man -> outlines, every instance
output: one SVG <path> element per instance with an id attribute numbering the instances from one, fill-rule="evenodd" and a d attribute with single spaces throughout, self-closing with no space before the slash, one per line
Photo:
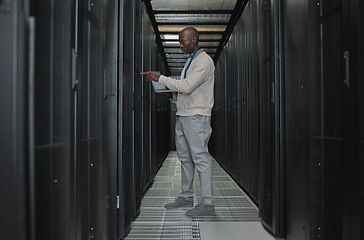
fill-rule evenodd
<path id="1" fill-rule="evenodd" d="M 211 116 L 211 112 L 214 101 L 213 93 L 214 81 L 214 63 L 210 56 L 198 46 L 199 33 L 194 27 L 187 27 L 182 30 L 179 35 L 180 46 L 183 52 L 190 55 L 181 74 L 181 80 L 178 80 L 151 72 L 143 72 L 148 82 L 157 81 L 174 91 L 178 92 L 177 101 L 176 126 L 175 130 L 176 142 L 176 146 L 178 158 L 181 162 L 181 183 L 182 191 L 179 197 L 173 202 L 168 203 L 164 206 L 169 209 L 174 208 L 193 206 L 193 187 L 194 171 L 196 166 L 199 175 L 201 188 L 201 203 L 194 208 L 187 211 L 185 215 L 192 216 L 209 215 L 214 214 L 215 210 L 213 200 L 213 189 L 211 159 L 208 149 L 208 142 L 212 131 L 210 126 Z"/>

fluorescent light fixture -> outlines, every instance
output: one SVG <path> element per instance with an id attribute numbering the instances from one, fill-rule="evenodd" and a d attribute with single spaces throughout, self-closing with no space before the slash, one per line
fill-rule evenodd
<path id="1" fill-rule="evenodd" d="M 179 45 L 179 42 L 171 41 L 165 41 L 164 43 L 167 45 Z"/>
<path id="2" fill-rule="evenodd" d="M 202 26 L 198 27 L 194 27 L 199 31 L 225 31 L 226 27 L 215 26 L 213 27 L 205 26 Z M 188 27 L 186 26 L 179 26 L 181 27 L 173 26 L 158 26 L 159 31 L 179 31 L 177 32 L 181 31 L 184 27 Z"/>
<path id="3" fill-rule="evenodd" d="M 166 34 L 164 35 L 164 39 L 179 39 L 179 36 L 178 35 Z"/>

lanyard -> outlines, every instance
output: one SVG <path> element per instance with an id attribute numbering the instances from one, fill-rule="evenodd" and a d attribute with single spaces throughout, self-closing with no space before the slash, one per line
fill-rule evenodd
<path id="1" fill-rule="evenodd" d="M 195 51 L 192 55 L 190 60 L 185 70 L 184 74 L 184 78 L 186 78 L 187 71 L 190 66 L 192 61 L 194 57 L 198 51 L 199 50 Z"/>

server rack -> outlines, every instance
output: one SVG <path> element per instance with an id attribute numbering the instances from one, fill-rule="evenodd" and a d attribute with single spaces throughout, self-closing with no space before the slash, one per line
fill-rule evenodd
<path id="1" fill-rule="evenodd" d="M 102 160 L 103 158 L 102 172 L 104 177 L 103 196 L 104 199 L 110 199 L 109 205 L 104 205 L 103 209 L 104 213 L 102 217 L 110 219 L 107 221 L 103 221 L 103 227 L 110 230 L 109 235 L 110 239 L 117 239 L 118 235 L 118 223 L 117 219 L 118 197 L 120 193 L 118 189 L 118 131 L 118 74 L 119 68 L 118 64 L 119 28 L 119 1 L 113 0 L 105 4 L 103 10 L 104 20 L 104 32 L 107 38 L 103 39 L 102 68 L 103 74 L 102 85 L 102 107 L 103 111 L 102 116 L 102 127 L 103 131 L 102 136 Z"/>
<path id="2" fill-rule="evenodd" d="M 123 168 L 123 192 L 124 224 L 124 228 L 127 232 L 131 222 L 137 211 L 137 205 L 136 198 L 137 200 L 136 184 L 137 180 L 135 175 L 137 170 L 136 168 L 137 161 L 134 154 L 135 146 L 135 123 L 134 119 L 135 109 L 135 99 L 134 97 L 135 91 L 134 87 L 135 83 L 134 73 L 135 69 L 134 48 L 136 43 L 135 38 L 136 33 L 134 29 L 136 21 L 135 14 L 135 7 L 136 3 L 131 1 L 124 1 L 124 30 L 123 54 L 124 52 L 123 60 L 124 64 L 123 69 L 124 69 L 123 84 L 123 127 L 123 146 L 122 144 L 123 152 L 122 162 Z"/>
<path id="3" fill-rule="evenodd" d="M 0 8 L 0 50 L 1 54 L 0 59 L 0 69 L 1 73 L 0 90 L 0 106 L 2 117 L 0 127 L 0 150 L 1 154 L 0 169 L 0 175 L 2 186 L 0 190 L 1 226 L 2 237 L 5 239 L 16 239 L 23 240 L 31 238 L 34 239 L 34 225 L 28 225 L 27 217 L 34 220 L 34 192 L 26 192 L 30 188 L 34 190 L 34 181 L 30 181 L 34 175 L 34 155 L 32 149 L 28 145 L 34 145 L 34 134 L 28 130 L 32 127 L 33 121 L 28 121 L 33 117 L 34 110 L 31 108 L 34 96 L 34 92 L 27 92 L 28 86 L 33 86 L 34 76 L 34 19 L 30 17 L 29 8 L 21 8 L 21 4 L 28 4 L 30 3 L 16 0 L 14 1 L 0 1 Z M 32 213 L 28 215 L 29 211 L 30 208 Z M 31 173 L 27 169 L 32 169 Z"/>
<path id="4" fill-rule="evenodd" d="M 122 236 L 126 234 L 130 228 L 131 222 L 138 213 L 143 192 L 151 182 L 155 174 L 157 169 L 162 163 L 169 151 L 169 102 L 168 98 L 151 93 L 151 88 L 149 84 L 144 81 L 140 74 L 144 70 L 160 71 L 163 75 L 167 72 L 156 48 L 154 37 L 146 37 L 149 36 L 155 36 L 150 22 L 147 18 L 145 7 L 140 1 L 124 1 L 122 8 L 123 10 L 123 41 L 122 45 L 123 49 L 122 97 L 120 105 L 122 105 L 122 133 L 123 137 L 122 142 L 122 175 L 123 189 L 120 195 L 123 211 L 124 234 Z"/>
<path id="5" fill-rule="evenodd" d="M 152 95 L 152 154 L 155 160 L 153 161 L 155 165 L 154 168 L 159 170 L 159 168 L 168 154 L 170 150 L 170 142 L 168 141 L 170 137 L 170 105 L 169 100 L 166 96 L 161 96 L 153 92 Z M 166 66 L 162 65 L 162 60 L 160 56 L 156 55 L 152 65 L 152 69 L 158 69 L 163 74 L 167 74 Z M 157 46 L 155 46 L 155 51 L 157 51 Z M 166 141 L 163 145 L 160 143 Z"/>
<path id="6" fill-rule="evenodd" d="M 78 157 L 77 161 L 78 175 L 78 191 L 79 227 L 82 238 L 101 238 L 105 235 L 110 238 L 110 232 L 106 230 L 109 223 L 109 217 L 111 213 L 107 207 L 108 204 L 107 199 L 114 200 L 110 198 L 106 198 L 110 193 L 110 170 L 109 165 L 111 161 L 115 160 L 111 158 L 115 153 L 115 149 L 111 144 L 109 155 L 103 152 L 103 144 L 110 142 L 106 134 L 111 131 L 103 127 L 113 122 L 113 117 L 106 115 L 109 106 L 107 101 L 105 101 L 108 97 L 106 94 L 108 84 L 110 87 L 110 93 L 114 91 L 112 88 L 112 81 L 108 80 L 107 73 L 112 77 L 112 72 L 109 73 L 105 68 L 113 69 L 114 65 L 106 66 L 108 60 L 104 61 L 103 53 L 108 54 L 103 47 L 103 37 L 102 33 L 105 29 L 104 14 L 105 7 L 102 2 L 94 1 L 80 1 L 79 4 L 78 61 L 79 75 L 77 76 L 78 82 L 78 146 Z M 113 14 L 110 18 L 114 24 Z M 111 36 L 111 42 L 114 38 Z"/>
<path id="7" fill-rule="evenodd" d="M 333 1 L 321 3 L 314 2 L 309 5 L 310 26 L 309 31 L 310 66 L 310 87 L 315 90 L 311 94 L 309 107 L 310 115 L 310 136 L 309 147 L 310 151 L 309 174 L 309 191 L 315 193 L 310 199 L 310 208 L 315 210 L 307 217 L 311 222 L 310 239 L 321 237 L 329 239 L 360 239 L 359 229 L 354 230 L 353 226 L 358 224 L 359 212 L 353 209 L 359 209 L 359 189 L 360 181 L 358 172 L 359 166 L 359 146 L 356 139 L 359 139 L 359 113 L 355 110 L 358 105 L 357 98 L 358 80 L 359 73 L 357 67 L 359 62 L 358 51 L 358 29 L 364 24 L 359 21 L 358 14 L 360 7 L 357 1 Z"/>
<path id="8" fill-rule="evenodd" d="M 2 157 L 0 172 L 2 180 L 1 197 L 3 219 L 2 237 L 8 239 L 112 239 L 123 238 L 138 208 L 138 201 L 129 201 L 140 198 L 169 150 L 170 113 L 168 99 L 151 93 L 150 85 L 140 81 L 139 68 L 157 70 L 166 73 L 155 46 L 150 22 L 143 18 L 144 6 L 138 1 L 117 1 L 75 0 L 43 2 L 38 0 L 10 1 L 0 1 L 0 30 L 8 33 L 0 36 L 2 78 L 0 82 L 2 119 L 0 140 Z M 362 185 L 363 108 L 363 69 L 363 48 L 360 44 L 363 39 L 363 5 L 359 0 L 341 1 L 263 1 L 250 2 L 228 45 L 217 63 L 216 70 L 215 104 L 213 114 L 213 133 L 210 146 L 213 154 L 260 206 L 263 224 L 274 232 L 277 227 L 277 214 L 285 213 L 277 210 L 277 184 L 277 157 L 283 157 L 287 162 L 280 178 L 287 178 L 286 193 L 287 239 L 360 239 L 360 198 L 363 194 Z M 277 2 L 282 4 L 284 24 L 276 24 Z M 268 32 L 282 27 L 284 39 L 279 39 Z M 286 66 L 282 73 L 276 65 L 278 60 Z M 254 32 L 255 18 L 263 29 Z M 277 57 L 273 52 L 277 47 L 285 51 Z M 266 58 L 265 46 L 270 46 L 270 59 Z M 135 51 L 131 46 L 143 47 L 143 52 Z M 272 79 L 273 62 L 276 74 Z M 333 205 L 333 196 L 339 205 Z M 138 41 L 136 34 L 144 36 Z M 124 211 L 131 206 L 132 212 Z M 129 28 L 134 29 L 131 37 Z M 297 28 L 301 24 L 308 27 Z"/>
<path id="9" fill-rule="evenodd" d="M 168 152 L 169 138 L 159 139 L 160 149 L 156 150 L 156 158 L 151 159 L 151 107 L 150 86 L 141 80 L 139 73 L 143 65 L 151 69 L 151 61 L 160 61 L 158 53 L 152 46 L 154 41 L 151 23 L 144 19 L 147 39 L 140 39 L 142 22 L 141 12 L 144 8 L 140 1 L 116 1 L 75 0 L 42 2 L 37 0 L 23 1 L 0 1 L 1 30 L 8 34 L 1 35 L 1 49 L 4 54 L 1 58 L 3 103 L 9 105 L 1 109 L 6 116 L 2 125 L 2 146 L 12 151 L 3 151 L 6 161 L 2 161 L 5 190 L 11 192 L 10 198 L 4 198 L 4 215 L 9 217 L 12 228 L 4 232 L 5 239 L 114 239 L 123 238 L 139 207 L 142 194 L 152 180 L 156 170 Z M 164 111 L 157 114 L 160 123 L 169 122 L 168 110 L 169 102 L 161 100 L 160 107 Z M 123 34 L 132 29 L 133 35 Z M 140 51 L 143 41 L 144 51 Z M 131 23 L 128 17 L 134 19 Z"/>
<path id="10" fill-rule="evenodd" d="M 142 3 L 138 1 L 135 1 L 134 10 L 135 19 L 134 28 L 135 33 L 134 38 L 134 95 L 135 127 L 134 135 L 135 139 L 135 159 L 137 159 L 134 164 L 135 171 L 136 185 L 136 201 L 137 209 L 140 208 L 143 189 L 142 182 L 142 175 L 143 151 L 143 130 L 142 95 L 142 86 L 143 82 L 140 73 L 142 69 L 142 48 L 141 29 L 142 25 L 141 10 Z"/>
<path id="11" fill-rule="evenodd" d="M 215 107 L 213 113 L 213 133 L 210 146 L 215 157 L 259 205 L 262 222 L 265 227 L 277 235 L 286 235 L 287 239 L 359 239 L 358 225 L 359 213 L 353 209 L 359 209 L 359 164 L 360 114 L 357 110 L 360 69 L 356 69 L 361 59 L 358 54 L 361 22 L 358 13 L 364 8 L 356 0 L 342 1 L 249 1 L 218 61 L 216 67 Z M 238 130 L 239 126 L 234 120 L 235 112 L 231 110 L 239 101 L 235 93 L 236 81 L 240 81 L 241 95 L 241 123 L 243 127 L 237 141 L 231 128 Z M 241 156 L 236 155 L 236 148 L 241 148 Z M 239 76 L 235 76 L 233 69 L 238 69 Z M 241 56 L 234 57 L 238 51 Z M 259 180 L 255 178 L 259 174 Z"/>
<path id="12" fill-rule="evenodd" d="M 285 170 L 285 161 L 284 152 L 285 142 L 284 131 L 285 127 L 284 118 L 284 77 L 282 73 L 283 69 L 283 50 L 282 30 L 281 26 L 282 18 L 281 14 L 282 10 L 280 1 L 257 1 L 258 27 L 257 32 L 258 36 L 259 70 L 259 87 L 260 143 L 260 189 L 259 196 L 260 216 L 264 226 L 276 235 L 285 236 Z"/>
<path id="13" fill-rule="evenodd" d="M 34 217 L 34 232 L 31 237 L 35 239 L 65 238 L 74 237 L 71 233 L 75 222 L 71 210 L 75 204 L 74 199 L 74 182 L 72 176 L 74 169 L 72 154 L 72 138 L 73 134 L 72 119 L 73 102 L 71 88 L 70 89 L 72 69 L 70 64 L 71 60 L 71 49 L 73 44 L 72 37 L 72 8 L 71 1 L 56 2 L 52 1 L 46 2 L 30 1 L 23 7 L 28 7 L 31 15 L 35 18 L 34 84 L 25 90 L 31 91 L 31 87 L 35 91 L 28 94 L 34 94 L 33 113 L 34 126 L 30 126 L 34 141 L 34 145 L 29 146 L 34 154 L 34 166 L 30 166 L 30 170 L 34 183 Z"/>
<path id="14" fill-rule="evenodd" d="M 224 50 L 217 64 L 216 73 L 216 84 L 215 91 L 216 101 L 213 114 L 220 120 L 213 121 L 213 127 L 214 133 L 212 136 L 211 151 L 213 155 L 222 165 L 248 192 L 254 201 L 258 202 L 259 157 L 259 123 L 258 92 L 259 83 L 258 80 L 258 66 L 255 25 L 256 13 L 256 8 L 254 4 L 249 2 L 246 6 L 241 18 L 237 23 L 235 31 L 240 34 L 232 34 L 231 40 Z M 237 147 L 236 143 L 242 144 Z M 239 112 L 237 111 L 238 106 L 240 107 Z M 239 52 L 235 51 L 239 48 Z M 236 131 L 240 129 L 240 133 Z"/>
<path id="15" fill-rule="evenodd" d="M 142 93 L 141 100 L 142 98 L 143 128 L 143 136 L 142 134 L 143 147 L 142 176 L 144 176 L 142 179 L 143 192 L 153 179 L 155 171 L 151 165 L 151 87 L 149 83 L 141 79 L 142 85 Z M 141 71 L 148 71 L 152 69 L 151 62 L 152 53 L 151 49 L 154 48 L 154 41 L 155 43 L 154 32 L 151 23 L 144 7 L 142 9 L 142 50 L 143 52 L 142 57 L 143 57 L 142 61 L 143 63 Z"/>

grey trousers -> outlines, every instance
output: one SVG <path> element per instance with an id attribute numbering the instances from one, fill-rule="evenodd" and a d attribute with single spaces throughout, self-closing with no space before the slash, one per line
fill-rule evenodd
<path id="1" fill-rule="evenodd" d="M 178 158 L 181 162 L 181 183 L 182 191 L 180 196 L 188 199 L 193 197 L 194 190 L 193 189 L 194 172 L 196 167 L 200 178 L 201 194 L 201 202 L 208 205 L 213 205 L 213 186 L 212 175 L 211 156 L 208 151 L 208 142 L 212 132 L 211 125 L 211 117 L 199 115 L 192 116 L 176 116 L 176 126 L 175 130 L 176 146 Z"/>

